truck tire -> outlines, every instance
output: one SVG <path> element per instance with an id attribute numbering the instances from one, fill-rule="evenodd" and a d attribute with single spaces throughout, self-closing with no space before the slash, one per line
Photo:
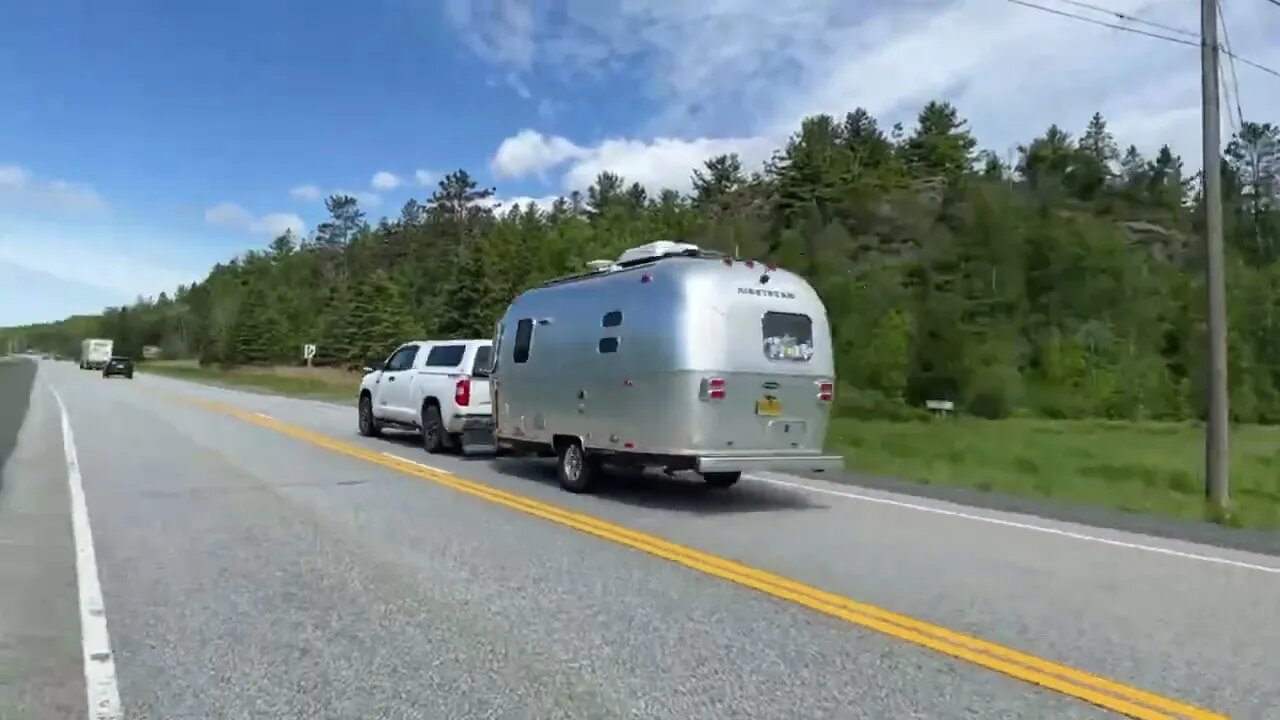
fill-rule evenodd
<path id="1" fill-rule="evenodd" d="M 436 454 L 443 452 L 446 448 L 447 440 L 447 434 L 444 428 L 439 407 L 433 404 L 423 406 L 421 428 L 424 449 L 429 453 Z"/>
<path id="2" fill-rule="evenodd" d="M 371 398 L 367 395 L 361 395 L 358 405 L 358 430 L 361 435 L 367 437 L 375 437 L 379 436 L 381 432 L 381 428 L 373 414 Z"/>
<path id="3" fill-rule="evenodd" d="M 571 440 L 560 444 L 558 455 L 557 474 L 562 488 L 572 493 L 586 493 L 594 489 L 601 473 L 601 464 L 587 453 L 578 440 Z"/>
<path id="4" fill-rule="evenodd" d="M 712 472 L 703 474 L 704 481 L 710 486 L 716 488 L 727 488 L 737 483 L 741 476 L 741 472 Z"/>

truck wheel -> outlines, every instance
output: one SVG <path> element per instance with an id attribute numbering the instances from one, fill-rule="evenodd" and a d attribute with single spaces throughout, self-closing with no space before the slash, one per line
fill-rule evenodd
<path id="1" fill-rule="evenodd" d="M 726 488 L 735 484 L 741 478 L 741 471 L 736 472 L 717 472 L 705 473 L 703 476 L 705 482 L 710 486 L 716 488 Z"/>
<path id="2" fill-rule="evenodd" d="M 562 443 L 558 450 L 558 475 L 561 486 L 567 491 L 575 493 L 587 493 L 595 486 L 601 471 L 600 463 L 591 457 L 577 440 Z"/>
<path id="3" fill-rule="evenodd" d="M 375 437 L 380 435 L 381 429 L 376 419 L 373 414 L 371 398 L 367 395 L 361 395 L 358 406 L 358 428 L 361 435 L 368 437 Z"/>
<path id="4" fill-rule="evenodd" d="M 429 405 L 424 407 L 422 414 L 422 432 L 423 446 L 428 453 L 437 454 L 445 450 L 446 446 L 446 433 L 444 429 L 439 407 L 435 405 Z"/>

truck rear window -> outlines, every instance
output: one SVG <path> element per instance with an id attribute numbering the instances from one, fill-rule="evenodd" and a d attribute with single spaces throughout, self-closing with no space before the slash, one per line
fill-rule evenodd
<path id="1" fill-rule="evenodd" d="M 429 367 L 457 367 L 462 361 L 467 346 L 459 344 L 457 345 L 438 345 L 431 348 L 428 355 L 425 365 Z"/>
<path id="2" fill-rule="evenodd" d="M 807 362 L 813 357 L 813 338 L 812 321 L 808 316 L 801 314 L 774 312 L 765 312 L 762 321 L 763 347 L 765 356 L 768 360 Z"/>

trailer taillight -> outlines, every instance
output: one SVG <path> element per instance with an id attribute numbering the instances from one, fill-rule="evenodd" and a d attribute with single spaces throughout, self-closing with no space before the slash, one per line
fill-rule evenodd
<path id="1" fill-rule="evenodd" d="M 725 379 L 718 377 L 713 377 L 705 379 L 705 390 L 704 394 L 707 399 L 715 400 L 724 399 L 726 396 Z"/>
<path id="2" fill-rule="evenodd" d="M 818 391 L 817 398 L 821 401 L 826 402 L 830 402 L 833 400 L 834 390 L 834 384 L 829 381 L 821 381 L 817 383 L 818 387 Z"/>
<path id="3" fill-rule="evenodd" d="M 458 406 L 463 407 L 468 406 L 471 398 L 471 382 L 470 378 L 464 378 L 457 381 L 455 388 L 455 402 Z"/>
<path id="4" fill-rule="evenodd" d="M 769 271 L 776 271 L 778 268 L 778 264 L 775 262 L 769 262 L 766 266 Z"/>
<path id="5" fill-rule="evenodd" d="M 745 263 L 746 267 L 750 269 L 755 267 L 755 263 L 756 264 L 754 260 L 747 260 Z"/>

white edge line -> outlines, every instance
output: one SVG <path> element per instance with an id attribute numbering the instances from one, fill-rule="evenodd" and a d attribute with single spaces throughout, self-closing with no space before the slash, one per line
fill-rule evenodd
<path id="1" fill-rule="evenodd" d="M 772 484 L 817 493 L 931 513 L 1074 539 L 1186 559 L 1231 566 L 1239 568 L 1280 575 L 1280 567 L 1262 565 L 1220 557 L 1186 552 L 1161 547 L 1128 542 L 1037 525 L 950 510 L 847 491 L 841 491 L 816 487 L 805 484 L 751 474 L 753 479 Z"/>
<path id="2" fill-rule="evenodd" d="M 55 389 L 49 386 L 59 408 L 70 491 L 73 536 L 76 555 L 76 568 L 79 597 L 83 660 L 86 688 L 88 716 L 91 720 L 119 720 L 123 717 L 113 654 L 111 652 L 104 605 L 89 519 L 72 431 L 64 402 Z"/>
<path id="3" fill-rule="evenodd" d="M 432 466 L 400 456 L 394 453 L 382 451 L 381 454 L 392 459 L 414 465 L 436 472 L 446 474 L 454 474 L 446 470 Z"/>

